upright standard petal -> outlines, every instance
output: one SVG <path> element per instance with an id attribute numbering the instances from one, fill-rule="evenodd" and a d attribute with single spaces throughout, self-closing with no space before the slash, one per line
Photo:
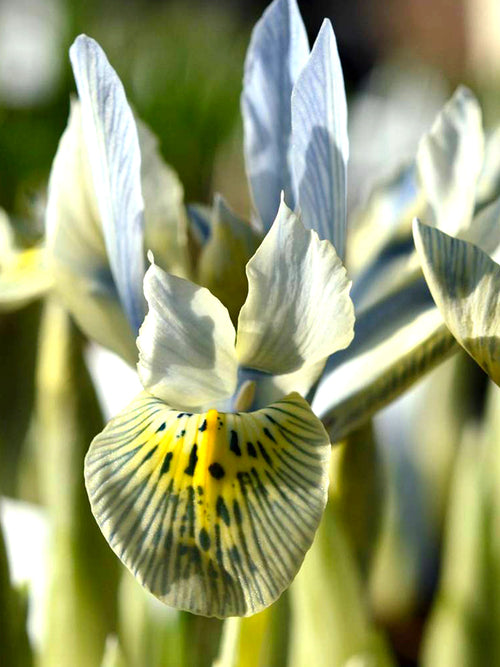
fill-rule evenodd
<path id="1" fill-rule="evenodd" d="M 144 278 L 144 291 L 149 307 L 149 311 L 140 330 L 137 344 L 140 352 L 138 370 L 143 386 L 153 395 L 176 407 L 196 408 L 229 396 L 235 391 L 237 378 L 237 362 L 235 350 L 235 331 L 227 309 L 208 290 L 185 280 L 166 273 L 152 263 Z"/>
<path id="2" fill-rule="evenodd" d="M 238 322 L 237 353 L 240 364 L 277 375 L 289 373 L 318 362 L 335 352 L 348 346 L 353 337 L 354 311 L 349 295 L 350 284 L 345 270 L 330 241 L 320 241 L 316 232 L 305 229 L 298 217 L 282 201 L 276 220 L 257 251 L 247 265 L 247 273 L 249 288 L 247 300 L 241 310 Z"/>
<path id="3" fill-rule="evenodd" d="M 448 327 L 458 341 L 496 383 L 500 387 L 500 266 L 481 250 L 469 242 L 453 238 L 438 230 L 414 221 L 414 234 L 417 250 L 421 259 L 424 273 L 434 299 Z"/>
<path id="4" fill-rule="evenodd" d="M 347 110 L 344 82 L 333 29 L 329 20 L 325 19 L 308 60 L 293 90 L 291 103 L 292 113 L 292 163 L 298 195 L 298 204 L 305 226 L 317 231 L 320 238 L 331 240 L 341 260 L 345 255 L 346 222 L 347 163 L 348 157 Z"/>
<path id="5" fill-rule="evenodd" d="M 219 412 L 213 409 L 201 414 L 180 413 L 143 392 L 95 438 L 86 457 L 85 478 L 93 513 L 111 547 L 144 586 L 166 604 L 207 616 L 245 616 L 256 613 L 273 602 L 291 582 L 312 542 L 326 503 L 331 446 L 325 430 L 304 399 L 294 393 L 258 412 L 235 414 Z"/>
<path id="6" fill-rule="evenodd" d="M 484 140 L 480 107 L 475 97 L 466 87 L 460 87 L 438 115 L 429 133 L 424 136 L 420 143 L 417 155 L 417 164 L 418 176 L 429 205 L 429 210 L 425 218 L 447 233 L 454 234 L 468 227 L 472 219 L 477 185 L 483 164 L 484 150 Z"/>
<path id="7" fill-rule="evenodd" d="M 82 129 L 80 103 L 72 101 L 68 125 L 61 138 L 50 174 L 46 215 L 46 231 L 47 263 L 54 278 L 54 286 L 59 296 L 85 333 L 133 364 L 137 358 L 134 336 L 123 311 L 108 262 Z"/>
<path id="8" fill-rule="evenodd" d="M 145 306 L 142 285 L 145 267 L 143 241 L 144 207 L 141 189 L 141 159 L 136 125 L 121 83 L 99 45 L 87 36 L 81 35 L 75 41 L 69 51 L 82 108 L 83 128 L 112 274 L 133 331 L 137 332 L 144 316 Z"/>
<path id="9" fill-rule="evenodd" d="M 246 57 L 242 99 L 241 101 L 244 129 L 244 146 L 246 166 L 255 206 L 260 216 L 265 232 L 270 228 L 279 207 L 281 190 L 285 192 L 286 201 L 293 209 L 296 202 L 293 188 L 290 161 L 291 114 L 290 101 L 293 86 L 309 55 L 307 35 L 295 0 L 274 0 L 255 27 Z"/>

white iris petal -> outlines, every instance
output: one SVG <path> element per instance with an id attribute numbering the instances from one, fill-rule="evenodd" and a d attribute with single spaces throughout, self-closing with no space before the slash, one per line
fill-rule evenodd
<path id="1" fill-rule="evenodd" d="M 321 239 L 327 239 L 332 242 L 339 256 L 343 259 L 345 255 L 346 225 L 346 204 L 347 164 L 349 148 L 347 130 L 347 106 L 342 72 L 334 33 L 330 22 L 325 19 L 307 62 L 294 87 L 291 99 L 292 127 L 292 162 L 298 195 L 297 203 L 306 227 L 317 231 Z"/>
<path id="2" fill-rule="evenodd" d="M 144 278 L 144 291 L 149 307 L 149 311 L 140 330 L 137 342 L 140 354 L 138 369 L 143 386 L 152 394 L 173 406 L 193 408 L 230 396 L 236 388 L 237 362 L 234 345 L 235 331 L 226 308 L 208 290 L 188 281 L 166 273 L 153 263 Z"/>
<path id="3" fill-rule="evenodd" d="M 451 237 L 439 230 L 415 221 L 413 230 L 415 242 L 429 288 L 447 326 L 460 344 L 490 376 L 496 384 L 500 385 L 500 266 L 479 248 L 471 243 Z"/>
<path id="4" fill-rule="evenodd" d="M 70 50 L 70 55 L 82 107 L 83 129 L 111 268 L 116 286 L 133 331 L 137 331 L 144 317 L 145 305 L 142 290 L 142 281 L 144 274 L 143 238 L 144 210 L 140 176 L 141 159 L 136 125 L 121 83 L 98 43 L 82 34 L 75 41 Z"/>
<path id="5" fill-rule="evenodd" d="M 325 359 L 334 352 L 348 346 L 353 337 L 354 311 L 349 295 L 350 283 L 347 278 L 346 271 L 330 242 L 320 241 L 316 232 L 305 229 L 301 221 L 282 201 L 276 220 L 257 251 L 247 265 L 249 288 L 248 297 L 240 312 L 238 323 L 237 352 L 240 364 L 277 375 L 288 374 Z"/>

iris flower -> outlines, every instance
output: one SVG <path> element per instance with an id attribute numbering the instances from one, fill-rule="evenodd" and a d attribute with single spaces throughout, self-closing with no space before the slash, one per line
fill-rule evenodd
<path id="1" fill-rule="evenodd" d="M 329 241 L 319 241 L 283 203 L 272 228 L 247 266 L 249 294 L 239 314 L 237 335 L 226 309 L 207 289 L 168 274 L 152 264 L 145 275 L 144 288 L 149 310 L 138 336 L 139 358 L 138 371 L 145 390 L 94 439 L 86 459 L 85 476 L 93 513 L 110 545 L 146 588 L 168 604 L 206 615 L 225 616 L 253 614 L 271 603 L 290 583 L 312 541 L 326 502 L 330 443 L 326 431 L 305 400 L 296 391 L 254 412 L 244 412 L 252 403 L 252 380 L 243 382 L 238 392 L 238 373 L 279 377 L 293 390 L 295 376 L 305 372 L 313 383 L 327 355 L 349 344 L 353 334 L 353 308 L 348 295 L 349 285 L 342 265 Z"/>
<path id="2" fill-rule="evenodd" d="M 284 17 L 288 23 L 282 34 L 299 32 L 301 49 L 282 59 L 283 90 L 287 88 L 288 108 L 293 86 L 297 101 L 279 122 L 271 135 L 286 141 L 289 165 L 280 191 L 273 191 L 274 205 L 266 198 L 266 216 L 255 203 L 264 238 L 246 265 L 247 295 L 234 326 L 227 309 L 208 289 L 161 269 L 152 253 L 145 273 L 144 240 L 144 206 L 140 179 L 141 155 L 136 124 L 119 79 L 96 42 L 83 35 L 76 40 L 70 53 L 80 99 L 83 136 L 109 263 L 107 283 L 95 264 L 93 309 L 99 301 L 117 304 L 128 332 L 138 332 L 138 371 L 144 390 L 93 440 L 85 462 L 85 478 L 93 513 L 111 547 L 147 589 L 168 604 L 200 614 L 220 617 L 252 614 L 271 604 L 292 581 L 313 539 L 327 499 L 330 438 L 304 398 L 321 373 L 328 357 L 352 341 L 354 315 L 345 268 L 331 241 L 343 250 L 345 234 L 345 163 L 347 159 L 345 93 L 331 24 L 324 22 L 311 56 L 295 2 L 276 0 L 256 31 L 247 66 L 247 92 L 264 74 L 250 55 L 259 51 L 262 32 Z M 58 223 L 47 236 L 58 239 L 55 259 L 79 250 L 58 205 L 57 187 L 64 174 L 56 167 L 51 178 L 48 217 Z M 330 97 L 337 95 L 338 119 L 324 101 L 307 110 L 310 95 L 325 78 Z M 255 159 L 248 162 L 257 166 L 263 135 L 261 115 L 253 114 Z M 261 173 L 251 174 L 255 201 L 259 200 Z M 300 70 L 286 72 L 289 62 L 301 56 Z M 326 160 L 326 176 L 313 166 L 317 160 Z M 291 123 L 295 123 L 296 148 L 291 154 Z M 90 262 L 85 263 L 87 274 L 92 275 Z"/>
<path id="3" fill-rule="evenodd" d="M 91 98 L 99 87 L 108 107 L 127 105 L 121 84 L 112 87 L 105 73 L 92 94 L 85 63 L 73 61 L 82 101 L 72 101 L 68 126 L 59 144 L 49 183 L 45 241 L 32 276 L 25 273 L 22 286 L 16 266 L 30 267 L 19 250 L 0 265 L 0 307 L 14 308 L 16 291 L 21 287 L 23 303 L 51 287 L 61 298 L 86 334 L 134 365 L 138 359 L 135 341 L 146 307 L 141 285 L 146 263 L 144 250 L 153 249 L 156 264 L 165 270 L 209 288 L 224 303 L 236 324 L 247 290 L 245 266 L 276 217 L 282 190 L 287 204 L 298 214 L 305 227 L 331 241 L 343 262 L 346 236 L 346 167 L 348 152 L 345 93 L 333 30 L 325 21 L 311 51 L 295 0 L 274 0 L 254 29 L 246 58 L 242 102 L 246 167 L 254 206 L 252 226 L 234 215 L 220 196 L 216 196 L 213 209 L 190 206 L 189 230 L 180 181 L 161 158 L 155 138 L 141 122 L 127 115 L 123 127 L 110 126 L 113 116 L 109 110 L 100 117 Z M 439 114 L 433 127 L 422 139 L 415 163 L 387 183 L 376 186 L 362 211 L 350 221 L 348 265 L 354 279 L 352 297 L 356 310 L 356 339 L 345 351 L 331 356 L 314 390 L 313 407 L 335 442 L 343 438 L 457 348 L 432 299 L 419 267 L 411 236 L 411 220 L 414 214 L 450 233 L 479 222 L 477 211 L 496 194 L 495 143 L 484 153 L 480 108 L 471 93 L 461 88 Z M 278 377 L 261 377 L 255 391 L 261 405 L 283 395 Z M 302 372 L 294 388 L 304 395 L 312 385 Z M 188 231 L 199 251 L 194 262 L 189 261 Z M 130 269 L 119 269 L 119 261 Z"/>
<path id="4" fill-rule="evenodd" d="M 119 80 L 98 44 L 81 35 L 70 50 L 80 100 L 72 104 L 69 125 L 61 140 L 51 174 L 47 211 L 46 248 L 53 285 L 85 332 L 130 361 L 137 363 L 144 391 L 93 440 L 84 472 L 93 512 L 111 546 L 144 586 L 169 604 L 203 614 L 221 616 L 251 614 L 271 603 L 289 585 L 312 541 L 326 498 L 329 440 L 341 438 L 447 355 L 454 345 L 420 275 L 410 280 L 408 271 L 387 288 L 383 253 L 367 266 L 358 288 L 363 303 L 363 285 L 368 284 L 369 297 L 358 318 L 356 342 L 343 352 L 352 339 L 353 312 L 345 270 L 346 211 L 347 113 L 342 74 L 332 27 L 325 20 L 311 51 L 295 0 L 274 0 L 254 29 L 246 60 L 242 102 L 246 163 L 254 207 L 252 226 L 237 218 L 218 196 L 212 221 L 201 212 L 190 218 L 201 244 L 199 267 L 190 266 L 181 187 L 160 159 L 154 139 L 132 113 Z M 480 146 L 476 104 L 461 92 L 444 112 L 438 128 L 427 137 L 431 182 L 436 202 L 452 203 L 457 171 L 445 169 L 464 145 Z M 474 202 L 475 180 L 460 177 L 462 191 Z M 304 399 L 316 384 L 313 413 Z M 148 270 L 145 250 L 152 250 Z M 315 413 L 327 425 L 329 437 Z"/>

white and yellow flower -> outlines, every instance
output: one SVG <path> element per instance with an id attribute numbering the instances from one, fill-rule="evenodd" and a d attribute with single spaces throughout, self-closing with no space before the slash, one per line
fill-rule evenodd
<path id="1" fill-rule="evenodd" d="M 143 392 L 95 438 L 87 458 L 86 478 L 93 511 L 111 546 L 148 589 L 168 603 L 208 615 L 249 615 L 273 601 L 292 579 L 314 535 L 325 501 L 329 437 L 303 398 L 319 380 L 314 406 L 335 440 L 366 419 L 447 354 L 454 347 L 421 277 L 380 293 L 379 259 L 365 265 L 364 283 L 373 282 L 374 291 L 360 315 L 356 343 L 341 355 L 330 356 L 351 343 L 354 316 L 345 272 L 347 131 L 345 94 L 333 29 L 326 20 L 311 51 L 295 0 L 274 0 L 254 30 L 246 62 L 242 103 L 246 163 L 254 204 L 255 223 L 252 227 L 233 214 L 217 196 L 211 221 L 201 223 L 200 260 L 194 271 L 188 260 L 186 223 L 180 185 L 160 159 L 152 136 L 135 120 L 118 77 L 95 41 L 81 35 L 70 50 L 80 101 L 72 104 L 69 124 L 60 144 L 50 177 L 46 245 L 55 288 L 86 333 L 132 363 L 137 362 L 136 335 Z M 447 112 L 452 122 L 437 130 L 447 162 L 453 162 L 455 136 L 464 137 L 478 124 L 474 101 L 461 92 Z M 445 169 L 432 137 L 427 154 L 437 179 L 424 182 L 431 207 L 444 200 L 451 204 L 435 212 L 439 218 L 454 216 L 453 199 L 440 196 L 455 184 L 455 171 Z M 467 189 L 467 218 L 472 215 L 475 180 Z M 153 249 L 154 261 L 146 272 L 146 249 Z M 473 140 L 476 168 L 480 161 L 480 142 Z M 203 288 L 184 279 L 194 275 Z"/>
<path id="2" fill-rule="evenodd" d="M 79 224 L 67 225 L 60 218 L 72 203 L 68 196 L 51 198 L 48 213 L 58 233 L 50 234 L 60 259 L 62 249 L 82 254 L 78 244 L 61 238 L 64 233 L 78 235 L 90 246 L 93 259 L 99 238 L 102 259 L 109 256 L 109 294 L 101 292 L 103 317 L 95 315 L 96 323 L 107 318 L 109 334 L 115 337 L 121 318 L 125 334 L 138 329 L 139 375 L 145 390 L 94 439 L 86 459 L 85 474 L 92 510 L 110 545 L 145 587 L 165 602 L 201 614 L 221 616 L 252 614 L 271 603 L 289 585 L 313 539 L 326 502 L 330 438 L 306 401 L 295 390 L 305 394 L 318 378 L 329 355 L 347 346 L 353 337 L 354 316 L 345 269 L 332 244 L 304 226 L 282 199 L 273 224 L 246 266 L 248 294 L 238 316 L 237 334 L 226 307 L 207 289 L 165 271 L 153 262 L 144 277 L 143 205 L 140 176 L 140 148 L 134 120 L 121 85 L 98 44 L 81 35 L 70 50 L 80 98 L 83 133 L 104 238 Z M 56 185 L 61 181 L 66 152 L 60 149 L 52 177 Z M 109 302 L 121 305 L 110 319 Z M 67 257 L 66 266 L 74 269 L 74 263 Z M 67 150 L 71 160 L 79 153 Z"/>
<path id="3" fill-rule="evenodd" d="M 145 275 L 144 288 L 149 310 L 137 339 L 140 353 L 138 371 L 145 390 L 95 438 L 87 455 L 85 473 L 93 513 L 112 547 L 145 587 L 166 603 L 200 614 L 224 616 L 253 614 L 274 601 L 293 579 L 312 540 L 326 503 L 330 439 L 306 401 L 292 389 L 302 373 L 312 385 L 330 353 L 347 346 L 353 335 L 353 311 L 345 270 L 329 241 L 320 241 L 315 232 L 305 230 L 299 219 L 282 203 L 274 225 L 247 266 L 249 292 L 239 315 L 237 334 L 225 306 L 205 288 L 171 275 L 152 264 Z M 246 386 L 253 372 L 253 378 L 278 378 L 282 397 L 266 407 L 256 404 Z M 257 410 L 243 413 L 253 403 Z"/>

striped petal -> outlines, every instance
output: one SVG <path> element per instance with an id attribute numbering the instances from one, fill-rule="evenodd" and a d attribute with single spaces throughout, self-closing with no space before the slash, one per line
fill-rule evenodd
<path id="1" fill-rule="evenodd" d="M 137 332 L 145 314 L 145 305 L 142 287 L 144 272 L 143 239 L 144 209 L 140 177 L 141 159 L 136 125 L 121 83 L 99 45 L 87 36 L 81 35 L 75 41 L 69 51 L 82 108 L 83 129 L 111 270 L 124 308 L 133 331 Z"/>
<path id="2" fill-rule="evenodd" d="M 402 232 L 389 239 L 372 261 L 355 277 L 351 297 L 355 306 L 357 316 L 376 303 L 386 298 L 389 294 L 394 293 L 415 280 L 417 276 L 421 277 L 420 264 L 414 246 L 410 221 L 410 226 L 407 232 Z"/>
<path id="3" fill-rule="evenodd" d="M 295 203 L 289 159 L 291 124 L 290 100 L 293 86 L 309 54 L 307 34 L 295 0 L 275 0 L 264 13 L 260 21 L 255 26 L 246 58 L 242 100 L 241 101 L 244 130 L 244 145 L 246 166 L 255 206 L 260 216 L 265 232 L 269 229 L 279 208 L 281 191 L 285 192 L 286 201 L 293 208 Z"/>
<path id="4" fill-rule="evenodd" d="M 235 331 L 226 308 L 208 290 L 167 273 L 152 263 L 144 278 L 144 291 L 149 307 L 149 311 L 140 330 L 137 342 L 140 354 L 138 369 L 143 386 L 151 393 L 173 406 L 193 408 L 230 396 L 236 388 L 237 372 L 237 362 L 234 344 L 235 340 Z"/>
<path id="5" fill-rule="evenodd" d="M 424 218 L 447 233 L 454 234 L 469 226 L 473 214 L 476 192 L 476 188 L 483 164 L 484 150 L 484 140 L 480 107 L 472 93 L 464 87 L 460 87 L 441 111 L 430 131 L 421 141 L 417 155 L 417 166 L 419 179 L 429 203 L 429 210 Z"/>
<path id="6" fill-rule="evenodd" d="M 67 127 L 61 138 L 50 174 L 46 215 L 46 238 L 48 261 L 58 295 L 86 334 L 132 363 L 136 363 L 137 353 L 133 334 L 122 308 L 108 262 L 82 129 L 80 105 L 73 100 Z"/>
<path id="7" fill-rule="evenodd" d="M 468 242 L 453 238 L 436 229 L 415 221 L 414 226 L 415 243 L 422 262 L 423 271 L 433 296 L 448 327 L 458 341 L 495 382 L 500 386 L 500 266 L 479 248 Z"/>
<path id="8" fill-rule="evenodd" d="M 434 304 L 424 279 L 420 277 L 375 303 L 356 318 L 356 335 L 352 344 L 329 359 L 317 388 L 312 405 L 315 413 L 323 420 L 333 442 L 341 440 L 351 431 L 364 423 L 378 410 L 390 403 L 433 367 L 444 360 L 457 349 L 454 339 L 443 322 L 443 318 Z"/>
<path id="9" fill-rule="evenodd" d="M 343 77 L 334 34 L 330 21 L 325 18 L 308 61 L 298 79 L 293 91 L 291 100 L 292 118 L 292 161 L 298 196 L 298 204 L 305 226 L 317 231 L 321 239 L 331 240 L 341 260 L 345 255 L 346 221 L 346 192 L 348 151 L 347 120 L 347 109 Z"/>
<path id="10" fill-rule="evenodd" d="M 250 224 L 234 214 L 220 195 L 216 195 L 214 203 L 212 228 L 210 237 L 201 251 L 198 267 L 198 275 L 200 284 L 208 288 L 228 309 L 233 321 L 237 321 L 239 311 L 245 300 L 247 291 L 247 281 L 245 271 L 245 266 L 256 250 L 261 240 Z"/>
<path id="11" fill-rule="evenodd" d="M 353 338 L 354 311 L 349 295 L 350 284 L 344 268 L 330 241 L 320 241 L 316 232 L 306 230 L 301 222 L 282 201 L 276 220 L 257 251 L 247 265 L 247 274 L 249 287 L 247 300 L 241 310 L 238 322 L 237 354 L 240 364 L 276 375 L 288 374 L 321 361 L 334 352 L 347 346 Z"/>
<path id="12" fill-rule="evenodd" d="M 330 445 L 326 432 L 305 401 L 296 393 L 258 412 L 237 414 L 221 413 L 213 409 L 203 414 L 179 413 L 152 396 L 142 393 L 93 440 L 85 464 L 85 477 L 93 513 L 111 547 L 144 586 L 166 604 L 207 616 L 244 616 L 256 613 L 273 602 L 291 582 L 311 544 L 326 502 Z"/>

